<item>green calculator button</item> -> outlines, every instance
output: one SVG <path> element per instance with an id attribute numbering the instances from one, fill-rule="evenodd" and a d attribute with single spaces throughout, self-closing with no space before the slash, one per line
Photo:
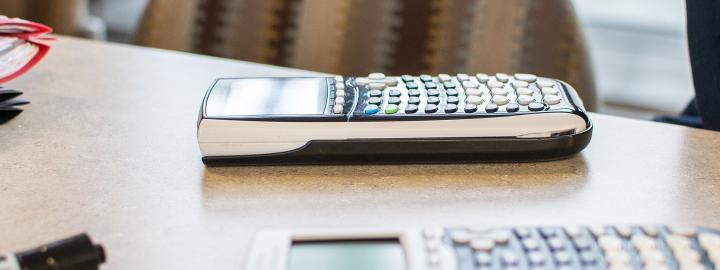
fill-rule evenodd
<path id="1" fill-rule="evenodd" d="M 394 114 L 398 112 L 399 111 L 399 107 L 398 106 L 393 104 L 389 104 L 385 109 L 385 114 Z"/>

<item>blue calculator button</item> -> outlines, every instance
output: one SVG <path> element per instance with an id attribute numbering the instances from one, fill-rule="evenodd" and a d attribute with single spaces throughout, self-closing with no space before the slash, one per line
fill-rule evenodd
<path id="1" fill-rule="evenodd" d="M 376 105 L 367 105 L 364 110 L 364 113 L 367 114 L 375 114 L 379 111 L 379 107 Z"/>

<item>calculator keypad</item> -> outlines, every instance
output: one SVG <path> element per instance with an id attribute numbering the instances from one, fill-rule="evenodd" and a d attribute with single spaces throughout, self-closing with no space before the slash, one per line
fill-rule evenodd
<path id="1" fill-rule="evenodd" d="M 355 83 L 359 88 L 359 101 L 357 105 L 357 112 L 361 112 L 365 115 L 415 115 L 468 114 L 529 113 L 568 107 L 567 98 L 561 89 L 561 85 L 552 79 L 540 78 L 535 75 L 519 73 L 512 75 L 501 73 L 491 75 L 480 73 L 474 75 L 464 74 L 441 74 L 434 76 L 425 74 L 417 76 L 405 75 L 397 77 L 387 76 L 381 73 L 372 73 L 365 77 L 355 77 Z"/>

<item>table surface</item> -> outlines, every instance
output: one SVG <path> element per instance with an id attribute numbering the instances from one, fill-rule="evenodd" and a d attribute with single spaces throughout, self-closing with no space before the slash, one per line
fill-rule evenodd
<path id="1" fill-rule="evenodd" d="M 197 112 L 202 97 L 214 77 L 308 75 L 303 71 L 176 52 L 60 37 L 49 55 L 35 69 L 8 85 L 25 92 L 24 97 L 32 102 L 18 118 L 0 126 L 0 242 L 0 250 L 17 250 L 86 230 L 105 245 L 109 259 L 106 269 L 241 269 L 255 233 L 260 228 L 360 226 L 411 226 L 481 224 L 652 224 L 663 223 L 720 226 L 720 133 L 594 114 L 595 133 L 589 147 L 571 159 L 549 162 L 513 164 L 301 166 L 249 167 L 204 167 L 195 137 Z"/>

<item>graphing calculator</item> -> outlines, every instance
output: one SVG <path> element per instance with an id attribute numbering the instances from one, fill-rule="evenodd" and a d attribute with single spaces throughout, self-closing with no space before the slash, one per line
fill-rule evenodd
<path id="1" fill-rule="evenodd" d="M 246 264 L 246 270 L 478 270 L 522 269 L 535 270 L 567 269 L 578 270 L 604 269 L 635 270 L 700 270 L 713 269 L 720 264 L 720 231 L 707 228 L 685 227 L 651 226 L 593 226 L 491 227 L 477 226 L 442 228 L 378 229 L 344 229 L 274 230 L 261 231 L 256 237 Z"/>
<path id="2" fill-rule="evenodd" d="M 401 163 L 503 161 L 527 161 L 555 159 L 572 155 L 582 150 L 591 140 L 592 124 L 575 90 L 568 84 L 555 79 L 538 77 L 532 74 L 459 74 L 453 75 L 387 76 L 381 73 L 372 73 L 365 77 L 342 77 L 225 78 L 216 80 L 207 92 L 203 101 L 197 126 L 197 137 L 205 164 L 324 163 Z"/>

